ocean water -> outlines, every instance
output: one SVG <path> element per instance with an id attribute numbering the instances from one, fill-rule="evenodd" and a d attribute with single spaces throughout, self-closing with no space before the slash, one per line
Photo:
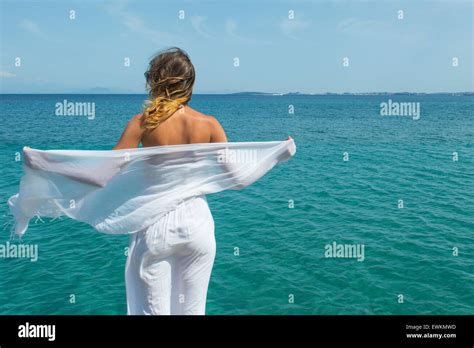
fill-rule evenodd
<path id="1" fill-rule="evenodd" d="M 290 161 L 276 167 L 257 183 L 242 191 L 225 192 L 208 196 L 216 227 L 217 254 L 208 294 L 207 313 L 215 314 L 474 314 L 474 97 L 440 95 L 408 96 L 263 96 L 195 95 L 190 105 L 221 120 L 231 141 L 253 141 L 284 140 L 290 134 L 297 143 L 297 153 Z M 0 258 L 0 314 L 126 314 L 124 274 L 128 236 L 101 235 L 85 224 L 66 219 L 52 221 L 33 221 L 22 243 L 38 245 L 39 258 L 36 262 L 23 258 Z M 2 95 L 0 110 L 0 220 L 3 226 L 0 243 L 9 241 L 11 220 L 5 200 L 17 192 L 23 166 L 17 156 L 24 145 L 44 149 L 109 149 L 114 145 L 128 119 L 139 112 L 145 95 Z M 380 102 L 394 101 L 420 102 L 421 118 L 380 116 Z M 75 102 L 95 102 L 95 118 L 55 115 L 55 104 L 64 100 Z M 364 259 L 325 257 L 326 246 L 331 243 L 364 245 Z M 294 114 L 289 114 L 289 105 L 294 105 Z"/>

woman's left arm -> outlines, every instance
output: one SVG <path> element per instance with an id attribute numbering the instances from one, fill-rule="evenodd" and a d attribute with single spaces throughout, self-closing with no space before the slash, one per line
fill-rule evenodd
<path id="1" fill-rule="evenodd" d="M 141 126 L 141 116 L 140 114 L 133 117 L 128 123 L 125 129 L 116 145 L 114 146 L 113 150 L 128 149 L 133 148 L 137 148 L 141 141 L 142 135 L 144 130 Z"/>

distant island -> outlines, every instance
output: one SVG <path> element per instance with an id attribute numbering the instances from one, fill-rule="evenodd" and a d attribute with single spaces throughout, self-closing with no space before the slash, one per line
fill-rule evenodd
<path id="1" fill-rule="evenodd" d="M 445 92 L 435 93 L 413 92 L 354 92 L 332 93 L 328 92 L 324 93 L 302 93 L 298 92 L 282 93 L 253 92 L 252 92 L 239 92 L 235 93 L 228 93 L 228 95 L 256 96 L 346 96 L 350 95 L 359 96 L 375 96 L 400 95 L 404 96 L 409 95 L 434 95 L 469 96 L 474 96 L 474 92 Z"/>

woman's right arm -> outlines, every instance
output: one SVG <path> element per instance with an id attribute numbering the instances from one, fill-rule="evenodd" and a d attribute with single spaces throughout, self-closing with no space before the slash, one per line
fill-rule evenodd
<path id="1" fill-rule="evenodd" d="M 141 114 L 134 116 L 128 123 L 119 140 L 112 150 L 127 149 L 136 148 L 140 145 L 142 135 L 144 130 L 140 127 L 141 118 Z"/>

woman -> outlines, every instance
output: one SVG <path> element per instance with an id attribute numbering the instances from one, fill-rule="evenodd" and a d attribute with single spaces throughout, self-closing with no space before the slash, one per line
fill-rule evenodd
<path id="1" fill-rule="evenodd" d="M 147 229 L 131 235 L 126 271 L 127 304 L 129 314 L 205 314 L 207 290 L 215 255 L 214 222 L 205 197 L 205 195 L 187 200 Z M 159 54 L 152 59 L 145 74 L 150 100 L 142 115 L 137 115 L 131 119 L 114 149 L 124 149 L 137 147 L 140 143 L 145 147 L 164 145 L 219 142 L 227 142 L 227 137 L 222 127 L 214 117 L 205 115 L 191 108 L 187 104 L 191 98 L 193 85 L 195 80 L 195 70 L 187 54 L 179 48 L 173 48 Z"/>

